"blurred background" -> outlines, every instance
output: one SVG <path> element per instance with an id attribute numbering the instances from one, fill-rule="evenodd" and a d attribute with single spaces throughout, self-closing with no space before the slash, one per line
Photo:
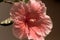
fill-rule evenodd
<path id="1" fill-rule="evenodd" d="M 53 28 L 51 32 L 46 38 L 46 40 L 60 40 L 60 1 L 58 0 L 41 0 L 46 4 L 47 10 L 47 14 L 51 17 L 53 24 Z M 6 26 L 1 26 L 0 24 L 0 40 L 20 40 L 16 38 L 15 38 L 12 33 L 12 25 Z M 10 16 L 9 13 L 10 9 L 12 5 L 7 3 L 1 2 L 0 5 L 0 22 L 5 19 L 9 17 Z M 9 0 L 6 0 L 6 1 L 10 1 Z M 14 0 L 10 0 L 11 1 L 12 1 Z"/>

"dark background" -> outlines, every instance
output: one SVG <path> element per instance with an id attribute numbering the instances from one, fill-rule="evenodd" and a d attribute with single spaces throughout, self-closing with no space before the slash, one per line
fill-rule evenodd
<path id="1" fill-rule="evenodd" d="M 53 23 L 53 27 L 52 31 L 46 38 L 46 40 L 60 40 L 60 1 L 58 0 L 41 0 L 46 4 L 47 8 L 47 13 L 51 18 Z M 20 40 L 16 38 L 15 38 L 12 33 L 12 25 L 8 26 L 1 26 L 0 24 L 0 40 Z M 4 2 L 0 3 L 0 22 L 5 19 L 9 17 L 10 15 L 9 16 L 9 11 L 12 5 L 11 4 L 3 3 Z"/>

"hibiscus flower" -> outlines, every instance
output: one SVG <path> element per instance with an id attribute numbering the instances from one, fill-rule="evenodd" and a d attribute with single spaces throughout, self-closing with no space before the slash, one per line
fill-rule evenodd
<path id="1" fill-rule="evenodd" d="M 13 31 L 14 36 L 15 36 L 20 39 L 23 40 L 21 39 L 27 38 L 28 40 L 32 40 L 30 39 L 35 40 L 44 40 L 44 39 L 51 31 L 52 27 L 52 23 L 51 19 L 46 13 L 46 7 L 44 3 L 43 4 L 41 0 L 40 1 L 36 0 L 30 0 L 26 3 L 22 1 L 14 3 L 11 9 L 10 14 L 13 21 L 14 22 L 12 31 Z"/>

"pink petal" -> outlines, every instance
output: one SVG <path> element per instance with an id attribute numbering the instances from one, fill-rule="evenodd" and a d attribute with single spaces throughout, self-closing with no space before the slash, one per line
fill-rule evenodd
<path id="1" fill-rule="evenodd" d="M 28 39 L 31 40 L 29 39 L 38 40 L 44 40 L 44 37 L 37 35 L 33 29 L 32 28 L 28 29 L 30 30 L 30 32 L 28 36 Z"/>

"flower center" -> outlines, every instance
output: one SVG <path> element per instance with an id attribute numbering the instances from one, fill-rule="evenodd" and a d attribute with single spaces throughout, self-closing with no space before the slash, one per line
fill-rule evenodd
<path id="1" fill-rule="evenodd" d="M 36 26 L 37 20 L 35 19 L 26 19 L 25 22 L 29 27 Z"/>
<path id="2" fill-rule="evenodd" d="M 37 19 L 30 19 L 29 21 L 34 23 L 36 20 Z"/>

